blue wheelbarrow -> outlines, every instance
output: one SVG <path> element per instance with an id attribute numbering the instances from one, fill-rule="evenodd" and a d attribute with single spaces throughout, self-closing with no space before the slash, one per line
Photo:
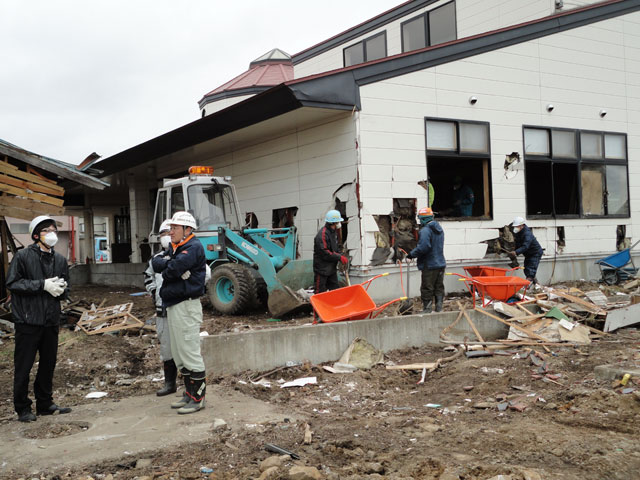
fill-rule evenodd
<path id="1" fill-rule="evenodd" d="M 635 277 L 638 270 L 635 266 L 631 255 L 631 251 L 640 241 L 638 241 L 631 246 L 631 247 L 596 261 L 595 263 L 599 265 L 603 282 L 609 285 L 613 285 L 619 282 L 628 280 Z"/>

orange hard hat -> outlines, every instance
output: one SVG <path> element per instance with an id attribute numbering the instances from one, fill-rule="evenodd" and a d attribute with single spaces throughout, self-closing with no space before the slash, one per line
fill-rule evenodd
<path id="1" fill-rule="evenodd" d="M 434 215 L 432 209 L 429 207 L 422 207 L 418 212 L 418 216 L 421 217 L 428 216 L 432 216 Z"/>

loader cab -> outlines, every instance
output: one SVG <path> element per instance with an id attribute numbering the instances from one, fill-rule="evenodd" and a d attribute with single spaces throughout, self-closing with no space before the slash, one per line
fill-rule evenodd
<path id="1" fill-rule="evenodd" d="M 238 232 L 241 228 L 238 204 L 235 190 L 230 177 L 219 177 L 213 176 L 213 167 L 190 167 L 188 176 L 177 179 L 164 179 L 163 187 L 158 190 L 156 202 L 153 225 L 153 231 L 149 238 L 151 244 L 159 244 L 159 238 L 158 231 L 162 222 L 166 219 L 171 218 L 176 211 L 187 211 L 193 215 L 198 226 L 195 234 L 205 246 L 205 253 L 209 261 L 217 259 L 218 253 L 215 247 L 218 243 L 218 229 L 223 226 Z"/>

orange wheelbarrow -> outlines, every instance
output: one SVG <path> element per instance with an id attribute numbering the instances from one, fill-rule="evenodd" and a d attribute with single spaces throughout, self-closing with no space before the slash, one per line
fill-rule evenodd
<path id="1" fill-rule="evenodd" d="M 530 285 L 530 281 L 516 276 L 489 276 L 467 277 L 454 273 L 447 273 L 447 275 L 454 275 L 462 277 L 460 281 L 464 281 L 469 289 L 474 301 L 474 309 L 475 307 L 476 292 L 481 297 L 482 303 L 482 307 L 485 307 L 495 300 L 505 302 L 516 294 L 521 289 Z"/>
<path id="2" fill-rule="evenodd" d="M 467 288 L 473 297 L 474 290 L 473 285 L 473 278 L 478 277 L 485 277 L 489 276 L 502 277 L 506 277 L 508 273 L 516 270 L 523 269 L 523 267 L 517 267 L 509 269 L 505 268 L 486 266 L 466 266 L 468 267 L 463 267 L 464 271 L 469 275 L 467 276 L 455 273 L 447 273 L 447 275 L 455 275 L 461 277 L 460 281 L 464 281 Z"/>
<path id="3" fill-rule="evenodd" d="M 388 273 L 375 276 L 361 284 L 352 285 L 317 294 L 311 296 L 310 302 L 315 312 L 323 323 L 328 323 L 341 321 L 365 319 L 377 317 L 385 308 L 394 303 L 406 299 L 406 296 L 392 300 L 378 307 L 368 294 L 367 290 L 371 282 L 380 277 L 388 275 Z"/>

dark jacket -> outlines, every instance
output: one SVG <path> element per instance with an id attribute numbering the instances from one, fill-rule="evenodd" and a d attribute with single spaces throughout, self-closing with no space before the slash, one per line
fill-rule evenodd
<path id="1" fill-rule="evenodd" d="M 314 240 L 313 270 L 315 274 L 326 276 L 333 275 L 337 270 L 337 264 L 342 256 L 338 250 L 338 243 L 336 230 L 325 224 L 318 232 Z"/>
<path id="2" fill-rule="evenodd" d="M 515 251 L 517 255 L 522 254 L 526 256 L 542 256 L 544 251 L 528 226 L 524 225 L 521 231 L 514 234 L 514 237 L 516 249 Z"/>
<path id="3" fill-rule="evenodd" d="M 158 255 L 151 258 L 154 271 L 162 274 L 162 285 L 160 289 L 160 296 L 166 308 L 186 300 L 198 298 L 204 295 L 205 285 L 206 258 L 202 244 L 194 235 L 177 245 L 172 245 L 164 255 Z M 190 271 L 190 277 L 186 280 L 180 278 L 186 271 Z"/>
<path id="4" fill-rule="evenodd" d="M 446 264 L 443 252 L 444 242 L 444 232 L 438 221 L 432 221 L 422 227 L 419 233 L 418 245 L 410 252 L 410 256 L 417 259 L 417 265 L 419 270 L 431 270 L 445 268 Z"/>
<path id="5" fill-rule="evenodd" d="M 51 253 L 42 251 L 36 242 L 18 251 L 11 262 L 6 281 L 6 287 L 11 293 L 11 303 L 14 322 L 37 326 L 59 326 L 61 312 L 60 301 L 68 295 L 68 287 L 60 297 L 54 297 L 43 289 L 45 279 L 55 277 L 63 278 L 69 285 L 69 274 L 67 261 L 63 256 L 52 249 Z"/>

